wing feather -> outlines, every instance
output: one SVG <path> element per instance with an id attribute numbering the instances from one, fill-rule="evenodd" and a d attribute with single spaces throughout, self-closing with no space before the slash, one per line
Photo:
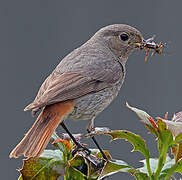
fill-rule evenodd
<path id="1" fill-rule="evenodd" d="M 65 73 L 61 74 L 54 72 L 48 77 L 42 85 L 33 103 L 32 103 L 25 108 L 25 111 L 28 110 L 32 109 L 41 108 L 47 105 L 53 104 L 59 102 L 77 98 L 84 95 L 101 90 L 107 87 L 109 83 L 107 83 L 89 78 L 75 73 Z"/>
<path id="2" fill-rule="evenodd" d="M 124 71 L 124 67 L 119 61 L 114 59 L 113 55 L 107 49 L 102 51 L 99 47 L 91 46 L 82 46 L 75 50 L 63 59 L 53 72 L 47 78 L 42 85 L 34 101 L 24 109 L 26 110 L 24 111 L 32 109 L 33 114 L 43 107 L 47 105 L 67 100 L 75 99 L 82 96 L 90 93 L 99 91 L 112 85 L 119 80 L 123 78 Z"/>

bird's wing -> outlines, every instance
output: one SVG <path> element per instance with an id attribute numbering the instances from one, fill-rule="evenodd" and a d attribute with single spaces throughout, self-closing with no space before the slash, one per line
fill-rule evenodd
<path id="1" fill-rule="evenodd" d="M 44 82 L 41 87 L 34 101 L 29 105 L 25 109 L 25 111 L 30 109 L 37 110 L 47 105 L 53 104 L 59 102 L 77 98 L 90 93 L 99 91 L 110 86 L 118 81 L 123 75 L 123 66 L 119 62 L 115 61 L 104 61 L 95 59 L 94 62 L 92 57 L 90 61 L 86 61 L 80 66 L 78 62 L 77 64 L 75 60 L 73 65 L 66 65 L 63 63 L 71 62 L 71 59 L 64 59 Z"/>
<path id="2" fill-rule="evenodd" d="M 104 82 L 91 79 L 78 74 L 73 73 L 69 73 L 57 74 L 53 73 L 48 77 L 42 85 L 33 103 L 32 103 L 25 108 L 25 110 L 28 110 L 37 108 L 41 108 L 47 105 L 67 100 L 74 99 L 92 92 L 95 92 L 105 88 L 109 85 L 108 84 Z"/>

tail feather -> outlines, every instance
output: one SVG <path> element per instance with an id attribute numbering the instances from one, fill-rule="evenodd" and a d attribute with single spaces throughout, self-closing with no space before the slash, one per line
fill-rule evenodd
<path id="1" fill-rule="evenodd" d="M 25 111 L 31 110 L 36 108 L 39 107 L 39 104 L 33 102 L 33 103 L 30 104 L 25 107 L 24 110 Z"/>
<path id="2" fill-rule="evenodd" d="M 62 122 L 65 116 L 66 115 L 72 111 L 74 107 L 74 105 L 73 101 L 66 101 L 64 102 L 63 102 L 45 107 L 41 113 L 39 115 L 32 127 L 21 141 L 10 154 L 10 158 L 15 157 L 13 158 L 17 158 L 23 155 L 26 157 L 38 157 L 42 152 L 45 148 L 49 141 L 52 134 L 60 123 Z"/>

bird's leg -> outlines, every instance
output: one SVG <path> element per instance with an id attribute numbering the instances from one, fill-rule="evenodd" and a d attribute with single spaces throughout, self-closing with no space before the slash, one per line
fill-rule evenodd
<path id="1" fill-rule="evenodd" d="M 95 130 L 94 125 L 94 121 L 95 117 L 90 120 L 88 122 L 86 129 L 88 133 L 89 133 Z"/>
<path id="2" fill-rule="evenodd" d="M 90 120 L 89 121 L 87 127 L 87 132 L 90 133 L 94 130 L 94 121 L 95 117 Z M 104 160 L 108 160 L 108 159 L 103 151 L 97 142 L 94 136 L 91 137 L 93 141 L 97 147 L 100 151 L 104 159 Z"/>
<path id="3" fill-rule="evenodd" d="M 62 127 L 70 137 L 76 146 L 76 150 L 75 148 L 72 152 L 73 157 L 79 149 L 83 149 L 85 152 L 86 150 L 89 155 L 91 152 L 89 149 L 81 145 L 74 137 L 69 131 L 63 122 L 60 123 L 60 124 Z"/>

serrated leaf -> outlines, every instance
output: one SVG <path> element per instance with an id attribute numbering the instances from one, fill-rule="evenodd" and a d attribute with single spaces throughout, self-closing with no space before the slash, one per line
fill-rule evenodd
<path id="1" fill-rule="evenodd" d="M 65 164 L 62 160 L 62 152 L 58 150 L 45 150 L 42 154 L 40 158 L 31 158 L 24 160 L 23 166 L 21 170 L 20 171 L 23 180 L 45 180 L 49 178 L 51 180 L 57 180 L 59 176 L 63 175 L 65 172 Z"/>
<path id="2" fill-rule="evenodd" d="M 105 135 L 110 135 L 112 138 L 112 140 L 120 139 L 124 139 L 130 142 L 133 146 L 133 151 L 138 151 L 142 153 L 149 162 L 150 155 L 150 153 L 145 143 L 144 139 L 140 138 L 142 137 L 131 132 L 124 130 L 112 130 L 114 131 L 108 130 L 104 130 L 106 131 L 96 131 L 92 132 L 91 136 L 104 134 Z M 149 173 L 151 173 L 150 170 L 149 163 L 148 164 L 148 169 Z M 87 135 L 87 137 L 90 137 L 90 135 Z"/>
<path id="3" fill-rule="evenodd" d="M 109 176 L 118 172 L 128 172 L 132 167 L 130 166 L 125 162 L 121 160 L 110 160 L 107 162 L 106 163 L 98 179 L 100 180 L 101 179 L 107 176 Z"/>
<path id="4" fill-rule="evenodd" d="M 114 140 L 119 139 L 124 139 L 128 141 L 133 145 L 133 150 L 131 151 L 138 151 L 142 153 L 147 159 L 148 157 L 149 159 L 150 155 L 149 151 L 146 145 L 144 140 L 140 136 L 129 131 L 123 130 L 115 130 L 111 131 L 107 133 L 104 133 L 109 135 L 112 136 L 113 141 Z"/>
<path id="5" fill-rule="evenodd" d="M 128 141 L 133 145 L 133 150 L 131 151 L 138 151 L 142 153 L 146 158 L 149 158 L 150 157 L 150 153 L 148 148 L 147 147 L 143 138 L 139 135 L 138 135 L 126 130 L 106 130 L 108 131 L 104 130 L 106 131 L 93 131 L 90 136 L 90 134 L 89 134 L 85 136 L 90 137 L 96 135 L 110 135 L 112 138 L 112 140 L 123 139 L 127 140 Z"/>

